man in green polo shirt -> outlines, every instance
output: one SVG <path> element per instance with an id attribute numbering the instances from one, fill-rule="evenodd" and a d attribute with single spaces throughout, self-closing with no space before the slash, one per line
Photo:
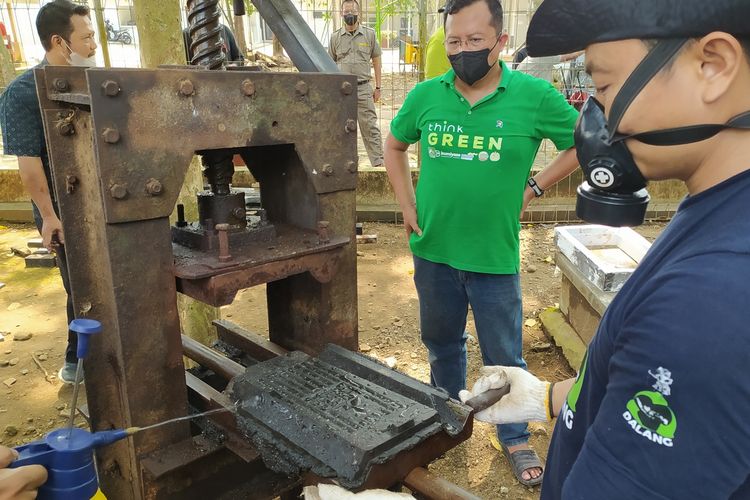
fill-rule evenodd
<path id="1" fill-rule="evenodd" d="M 578 114 L 548 82 L 509 70 L 498 58 L 508 39 L 502 29 L 502 8 L 499 0 L 449 0 L 444 10 L 445 46 L 452 68 L 442 76 L 420 83 L 410 92 L 392 124 L 385 151 L 385 164 L 402 212 L 415 264 L 415 281 L 420 303 L 421 336 L 428 350 L 433 385 L 445 388 L 454 398 L 465 385 L 466 367 L 465 328 L 469 304 L 472 308 L 484 364 L 526 367 L 522 354 L 522 307 L 520 287 L 519 217 L 531 199 L 571 173 L 577 166 L 573 133 Z M 498 426 L 498 437 L 519 481 L 527 486 L 541 483 L 543 469 L 536 454 L 529 448 L 526 424 Z M 530 180 L 528 176 L 542 139 L 550 138 L 562 153 L 543 171 Z M 422 162 L 416 197 L 411 182 L 406 151 L 410 144 L 421 142 Z"/>

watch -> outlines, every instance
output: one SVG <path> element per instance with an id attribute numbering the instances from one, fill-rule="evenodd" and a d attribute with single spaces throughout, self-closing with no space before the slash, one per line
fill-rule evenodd
<path id="1" fill-rule="evenodd" d="M 544 194 L 544 190 L 539 186 L 533 177 L 532 177 L 528 179 L 527 183 L 534 193 L 536 197 L 540 197 Z"/>

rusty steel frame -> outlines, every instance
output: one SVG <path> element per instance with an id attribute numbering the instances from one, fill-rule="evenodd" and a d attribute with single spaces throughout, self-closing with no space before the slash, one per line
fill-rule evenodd
<path id="1" fill-rule="evenodd" d="M 313 354 L 330 342 L 357 349 L 356 251 L 354 243 L 356 170 L 356 77 L 339 74 L 220 72 L 182 68 L 149 70 L 80 68 L 47 66 L 34 71 L 67 248 L 75 313 L 102 321 L 105 333 L 94 339 L 85 365 L 87 394 L 94 430 L 146 425 L 186 414 L 188 389 L 184 370 L 176 294 L 178 289 L 214 304 L 231 299 L 239 288 L 267 282 L 270 340 L 288 349 L 299 349 Z M 262 188 L 263 201 L 271 223 L 293 228 L 299 238 L 321 237 L 307 249 L 283 247 L 271 260 L 225 267 L 218 265 L 203 278 L 178 277 L 168 223 L 189 164 L 196 151 L 227 149 L 241 154 Z M 144 433 L 104 449 L 97 454 L 102 485 L 112 498 L 143 498 L 190 497 L 180 490 L 205 460 L 186 422 Z M 182 466 L 154 475 L 159 460 L 174 459 L 176 453 L 193 457 Z M 211 262 L 212 255 L 193 253 L 194 262 Z M 236 472 L 230 458 L 217 462 Z M 220 478 L 223 466 L 216 465 L 210 472 Z"/>

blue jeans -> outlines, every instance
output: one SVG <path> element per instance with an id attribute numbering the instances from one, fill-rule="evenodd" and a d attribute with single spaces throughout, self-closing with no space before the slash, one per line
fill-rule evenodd
<path id="1" fill-rule="evenodd" d="M 421 338 L 428 350 L 432 384 L 445 389 L 453 397 L 457 399 L 459 391 L 466 387 L 467 356 L 466 343 L 467 335 L 465 330 L 469 304 L 472 309 L 484 365 L 500 365 L 527 368 L 522 355 L 522 300 L 519 274 L 503 275 L 478 273 L 458 270 L 448 265 L 436 263 L 414 256 L 415 271 L 414 279 L 419 299 Z M 508 447 L 527 442 L 529 435 L 526 423 L 498 425 L 497 429 L 499 440 Z"/>
<path id="2" fill-rule="evenodd" d="M 65 291 L 67 296 L 66 309 L 67 319 L 69 324 L 75 319 L 74 308 L 72 299 L 65 247 L 62 244 L 56 251 L 56 258 Z M 77 333 L 68 330 L 68 340 L 66 348 L 65 359 L 66 363 L 77 363 Z M 33 215 L 35 224 L 41 236 L 43 220 L 41 215 L 36 205 L 32 203 Z M 58 208 L 54 207 L 56 212 Z"/>

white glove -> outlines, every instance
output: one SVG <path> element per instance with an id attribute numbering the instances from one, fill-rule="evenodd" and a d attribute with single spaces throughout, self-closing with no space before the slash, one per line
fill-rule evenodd
<path id="1" fill-rule="evenodd" d="M 303 493 L 305 500 L 410 500 L 414 500 L 414 497 L 405 493 L 397 493 L 384 490 L 366 490 L 355 494 L 344 489 L 336 485 L 328 484 L 320 484 L 316 486 L 308 486 L 304 488 Z"/>
<path id="2" fill-rule="evenodd" d="M 464 390 L 459 393 L 460 401 L 465 402 L 473 397 L 492 389 L 498 389 L 509 383 L 511 391 L 497 403 L 487 409 L 476 414 L 475 418 L 481 421 L 496 424 L 523 423 L 531 421 L 550 421 L 549 393 L 550 383 L 542 381 L 522 368 L 514 367 L 486 366 L 481 369 L 482 376 L 476 381 L 471 392 Z"/>

